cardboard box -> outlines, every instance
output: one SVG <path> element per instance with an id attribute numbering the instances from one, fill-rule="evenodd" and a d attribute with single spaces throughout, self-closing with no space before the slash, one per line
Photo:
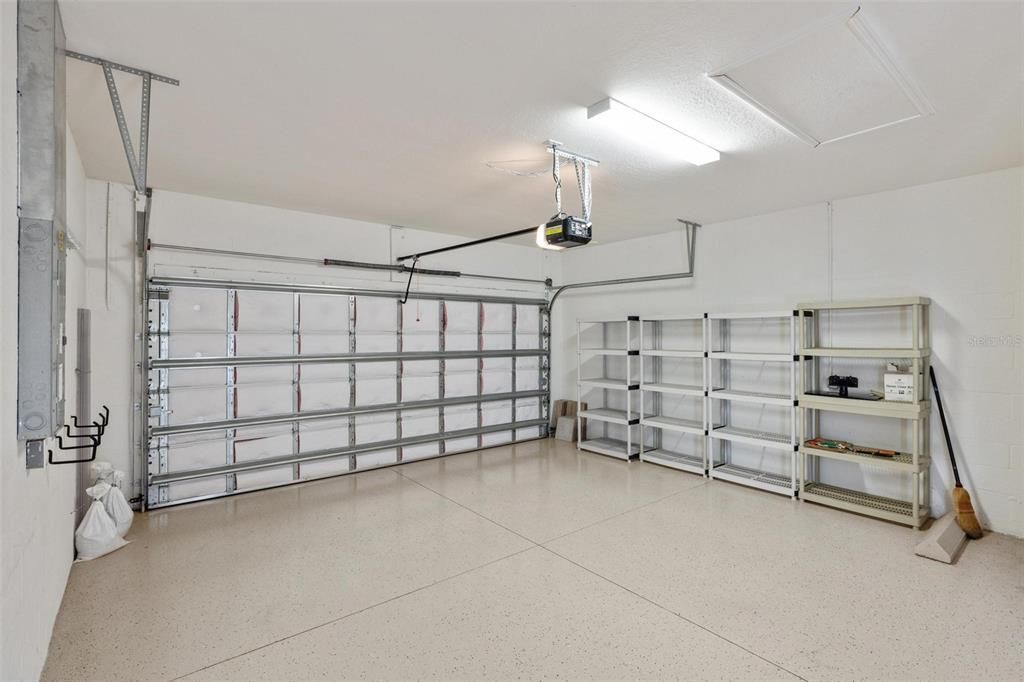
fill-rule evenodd
<path id="1" fill-rule="evenodd" d="M 557 434 L 558 423 L 561 417 L 571 417 L 574 421 L 577 415 L 578 405 L 576 401 L 566 400 L 555 400 L 552 406 L 550 417 L 550 434 Z M 582 439 L 586 440 L 586 426 L 584 421 Z M 586 410 L 586 403 L 584 403 L 580 409 Z"/>
<path id="2" fill-rule="evenodd" d="M 904 402 L 915 402 L 915 378 L 913 374 L 907 373 L 884 373 L 884 394 L 885 400 Z"/>
<path id="3" fill-rule="evenodd" d="M 575 417 L 563 416 L 558 419 L 555 435 L 556 439 L 568 442 L 575 442 L 576 438 L 576 431 L 577 421 Z"/>

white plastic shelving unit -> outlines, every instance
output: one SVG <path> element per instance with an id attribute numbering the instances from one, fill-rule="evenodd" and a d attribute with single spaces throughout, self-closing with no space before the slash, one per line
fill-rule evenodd
<path id="1" fill-rule="evenodd" d="M 813 358 L 810 366 L 802 366 L 799 427 L 800 445 L 800 495 L 802 499 L 919 528 L 929 516 L 929 427 L 930 402 L 926 398 L 930 352 L 930 337 L 928 317 L 929 299 L 922 297 L 804 303 L 798 306 L 800 312 L 810 314 L 814 322 L 801 330 L 799 354 Z M 914 378 L 914 401 L 907 402 L 822 394 L 821 360 L 832 359 L 908 360 L 910 372 Z M 809 446 L 806 442 L 814 436 L 839 439 L 839 433 L 821 434 L 821 413 L 833 412 L 909 421 L 911 452 L 883 456 Z M 896 310 L 909 330 L 909 345 L 896 347 L 828 347 L 823 345 L 820 326 L 823 312 L 828 311 L 830 326 L 846 312 L 855 311 L 859 315 L 884 309 Z M 909 500 L 881 496 L 822 482 L 821 459 L 830 459 L 877 467 L 890 472 L 908 474 L 911 480 Z M 885 368 L 877 367 L 879 378 Z"/>
<path id="2" fill-rule="evenodd" d="M 707 401 L 705 412 L 707 433 L 708 474 L 710 478 L 728 481 L 796 498 L 799 485 L 797 466 L 797 433 L 798 367 L 800 363 L 797 353 L 798 328 L 803 327 L 803 317 L 793 310 L 772 312 L 742 313 L 709 313 L 707 317 L 706 343 L 708 357 L 706 373 Z M 788 388 L 782 392 L 763 390 L 739 390 L 732 387 L 732 376 L 737 363 L 771 363 L 780 365 L 785 369 L 780 373 L 788 382 Z M 782 349 L 733 350 L 736 322 L 745 320 L 779 324 L 787 347 Z M 779 429 L 770 431 L 733 424 L 733 407 L 736 403 L 768 406 L 779 413 Z M 762 448 L 764 453 L 776 453 L 783 460 L 775 470 L 736 464 L 733 460 L 733 443 Z"/>
<path id="3" fill-rule="evenodd" d="M 673 315 L 642 318 L 640 322 L 640 421 L 641 427 L 640 460 L 705 476 L 708 468 L 706 435 L 707 397 L 707 320 L 704 314 L 692 315 Z M 666 403 L 683 403 L 693 400 L 698 409 L 689 411 L 697 418 L 669 417 Z M 698 383 L 684 383 L 666 369 L 667 363 L 677 363 L 681 366 L 693 363 L 688 375 L 685 371 L 678 372 L 678 376 L 699 376 Z M 695 441 L 698 445 L 689 448 L 674 445 L 685 440 Z M 684 334 L 682 330 L 674 327 L 696 326 L 691 334 Z M 697 436 L 697 439 L 686 439 L 683 434 Z"/>
<path id="4" fill-rule="evenodd" d="M 577 411 L 578 449 L 628 460 L 640 453 L 640 443 L 635 432 L 641 418 L 635 407 L 635 396 L 639 396 L 639 318 L 634 315 L 625 318 L 577 321 L 577 405 L 587 404 L 587 408 Z M 598 377 L 589 376 L 587 362 L 600 357 L 601 373 Z M 612 367 L 616 358 L 624 359 L 624 370 L 621 377 L 612 376 Z M 600 395 L 600 405 L 592 406 L 591 397 Z M 599 343 L 594 345 L 595 328 L 599 329 Z M 603 436 L 594 434 L 595 427 L 603 430 Z"/>

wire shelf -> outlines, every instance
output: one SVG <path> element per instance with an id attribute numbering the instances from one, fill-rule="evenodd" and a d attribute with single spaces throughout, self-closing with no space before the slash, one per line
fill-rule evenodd
<path id="1" fill-rule="evenodd" d="M 639 454 L 639 447 L 635 442 L 627 450 L 627 443 L 621 440 L 604 437 L 585 440 L 579 443 L 581 449 L 605 455 L 626 459 Z"/>
<path id="2" fill-rule="evenodd" d="M 917 518 L 913 517 L 913 503 L 897 499 L 869 494 L 864 492 L 817 482 L 807 482 L 801 495 L 805 500 L 917 527 L 929 516 L 929 509 L 925 506 L 920 507 Z"/>
<path id="3" fill-rule="evenodd" d="M 674 452 L 662 449 L 655 449 L 642 452 L 640 456 L 641 460 L 647 462 L 694 473 L 704 474 L 705 470 L 704 459 L 700 456 Z"/>
<path id="4" fill-rule="evenodd" d="M 737 465 L 729 463 L 720 465 L 711 469 L 710 474 L 712 478 L 724 480 L 760 489 L 792 496 L 794 492 L 795 485 L 792 479 L 786 476 Z"/>
<path id="5" fill-rule="evenodd" d="M 699 435 L 704 435 L 704 427 L 702 421 L 691 419 L 682 419 L 657 415 L 646 416 L 641 420 L 641 424 L 645 426 L 660 428 L 668 430 Z"/>
<path id="6" fill-rule="evenodd" d="M 730 400 L 734 401 L 787 406 L 794 406 L 794 399 L 784 394 L 780 394 L 763 392 L 745 391 L 730 389 L 718 389 L 709 392 L 709 396 L 713 399 Z"/>
<path id="7" fill-rule="evenodd" d="M 792 449 L 792 443 L 789 435 L 774 433 L 766 431 L 729 426 L 714 428 L 710 433 L 710 437 L 780 449 Z"/>

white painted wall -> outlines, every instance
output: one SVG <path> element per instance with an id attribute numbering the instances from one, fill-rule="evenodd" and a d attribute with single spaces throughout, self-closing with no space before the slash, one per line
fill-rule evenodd
<path id="1" fill-rule="evenodd" d="M 975 492 L 975 501 L 987 528 L 1024 536 L 1024 282 L 1022 274 L 1024 218 L 1024 170 L 1017 168 L 706 226 L 699 231 L 696 279 L 611 289 L 595 289 L 563 294 L 555 308 L 554 397 L 575 398 L 575 320 L 622 315 L 787 308 L 803 300 L 922 295 L 932 298 L 933 361 L 939 375 L 965 484 Z M 685 270 L 685 247 L 679 232 L 565 252 L 563 266 L 566 282 Z M 942 514 L 948 507 L 949 469 L 937 414 L 933 414 L 931 434 L 933 448 L 932 485 L 933 513 Z M 825 472 L 853 485 L 854 480 L 884 495 L 892 477 L 838 470 Z M 845 332 L 837 319 L 834 333 Z"/>
<path id="2" fill-rule="evenodd" d="M 50 466 L 29 472 L 24 465 L 24 445 L 16 440 L 17 317 L 17 175 L 16 130 L 16 3 L 4 2 L 0 4 L 0 326 L 4 330 L 0 338 L 0 539 L 0 680 L 37 679 L 44 665 L 48 644 L 73 557 L 73 539 L 76 492 L 76 466 Z M 76 309 L 85 304 L 85 261 L 81 251 L 69 249 L 67 259 L 67 367 L 65 375 L 68 415 L 75 411 Z M 82 246 L 85 242 L 85 175 L 70 129 L 67 133 L 67 225 L 70 239 Z"/>
<path id="3" fill-rule="evenodd" d="M 309 258 L 392 263 L 398 255 L 465 241 L 462 237 L 385 226 L 340 218 L 155 190 L 152 204 L 151 239 L 155 244 L 177 244 Z M 112 417 L 100 456 L 132 474 L 133 496 L 141 494 L 144 470 L 130 455 L 132 299 L 132 204 L 128 187 L 109 184 L 109 238 L 106 226 L 108 182 L 87 181 L 89 245 L 88 287 L 93 311 L 94 348 L 104 350 L 93 354 L 94 402 L 108 404 Z M 331 268 L 320 265 L 179 252 L 155 249 L 150 252 L 151 271 L 156 274 L 270 281 L 285 281 L 404 290 L 408 276 L 388 272 Z M 422 267 L 540 280 L 559 270 L 558 255 L 525 245 L 494 242 L 470 250 L 425 258 Z M 413 291 L 460 292 L 485 290 L 495 295 L 519 295 L 543 299 L 544 285 L 462 278 L 415 277 Z"/>

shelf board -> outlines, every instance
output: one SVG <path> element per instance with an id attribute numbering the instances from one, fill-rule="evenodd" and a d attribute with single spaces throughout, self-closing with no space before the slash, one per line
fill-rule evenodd
<path id="1" fill-rule="evenodd" d="M 722 426 L 712 429 L 709 435 L 713 438 L 727 440 L 776 449 L 792 451 L 793 447 L 789 435 L 731 426 Z"/>
<path id="2" fill-rule="evenodd" d="M 641 424 L 645 426 L 659 428 L 667 430 L 698 435 L 704 435 L 704 428 L 701 421 L 689 419 L 681 419 L 663 416 L 646 416 L 641 420 Z"/>
<path id="3" fill-rule="evenodd" d="M 605 378 L 593 378 L 591 379 L 584 379 L 577 382 L 579 386 L 593 387 L 612 390 L 638 390 L 639 384 L 627 384 L 625 380 Z"/>
<path id="4" fill-rule="evenodd" d="M 702 313 L 696 313 L 688 315 L 683 315 L 673 314 L 641 317 L 641 322 L 648 321 L 656 322 L 673 321 L 691 321 L 702 320 L 706 316 Z"/>
<path id="5" fill-rule="evenodd" d="M 618 348 L 580 348 L 578 352 L 579 354 L 606 355 L 617 355 L 626 356 L 631 352 L 626 349 Z M 636 350 L 632 352 L 636 355 Z"/>
<path id="6" fill-rule="evenodd" d="M 795 310 L 776 310 L 778 311 L 758 312 L 711 313 L 707 314 L 709 319 L 727 320 L 734 319 L 761 319 L 790 318 L 795 314 Z"/>
<path id="7" fill-rule="evenodd" d="M 708 356 L 710 359 L 762 362 L 794 362 L 794 355 L 790 353 L 763 353 L 743 352 L 721 351 L 711 351 Z"/>
<path id="8" fill-rule="evenodd" d="M 787 395 L 781 394 L 734 390 L 730 389 L 717 389 L 709 392 L 709 397 L 716 399 L 764 404 L 787 406 L 794 406 L 794 400 Z"/>
<path id="9" fill-rule="evenodd" d="M 642 391 L 683 395 L 704 396 L 704 390 L 702 385 L 692 385 L 665 383 L 645 383 L 640 385 Z"/>
<path id="10" fill-rule="evenodd" d="M 926 297 L 897 297 L 893 298 L 865 299 L 836 302 L 821 301 L 797 304 L 797 309 L 802 310 L 835 309 L 855 309 L 884 308 L 899 307 L 915 305 L 930 305 L 930 299 Z"/>
<path id="11" fill-rule="evenodd" d="M 900 453 L 892 457 L 847 451 L 813 447 L 805 444 L 800 446 L 800 452 L 804 454 L 833 459 L 888 468 L 912 473 L 924 470 L 929 467 L 929 458 L 921 455 L 917 466 L 913 462 L 913 456 L 908 453 Z"/>
<path id="12" fill-rule="evenodd" d="M 930 513 L 928 507 L 920 507 L 918 517 L 913 517 L 912 503 L 897 499 L 874 495 L 842 487 L 816 482 L 805 482 L 801 496 L 804 500 L 916 527 L 920 526 Z"/>
<path id="13" fill-rule="evenodd" d="M 711 469 L 709 474 L 712 479 L 724 480 L 739 484 L 793 497 L 795 492 L 794 484 L 790 477 L 731 464 L 722 464 Z"/>
<path id="14" fill-rule="evenodd" d="M 625 411 L 603 408 L 592 408 L 578 412 L 581 418 L 623 425 L 639 424 L 639 415 L 628 418 Z"/>
<path id="15" fill-rule="evenodd" d="M 665 349 L 644 349 L 639 353 L 646 357 L 662 357 L 685 358 L 704 358 L 704 350 Z"/>
<path id="16" fill-rule="evenodd" d="M 802 393 L 799 397 L 799 405 L 804 408 L 864 415 L 917 420 L 927 415 L 930 409 L 930 401 L 910 402 L 888 401 L 883 399 L 877 400 L 867 400 L 834 396 L 827 396 Z"/>
<path id="17" fill-rule="evenodd" d="M 854 348 L 812 347 L 799 349 L 800 355 L 812 357 L 835 357 L 897 359 L 919 359 L 928 357 L 931 349 L 925 348 Z"/>
<path id="18" fill-rule="evenodd" d="M 641 461 L 647 462 L 697 474 L 704 475 L 705 469 L 703 458 L 699 456 L 673 452 L 662 449 L 655 449 L 641 452 L 640 457 Z"/>
<path id="19" fill-rule="evenodd" d="M 595 438 L 580 442 L 579 447 L 584 450 L 627 460 L 639 453 L 639 445 L 634 443 L 627 453 L 627 443 L 620 440 L 608 438 Z"/>

